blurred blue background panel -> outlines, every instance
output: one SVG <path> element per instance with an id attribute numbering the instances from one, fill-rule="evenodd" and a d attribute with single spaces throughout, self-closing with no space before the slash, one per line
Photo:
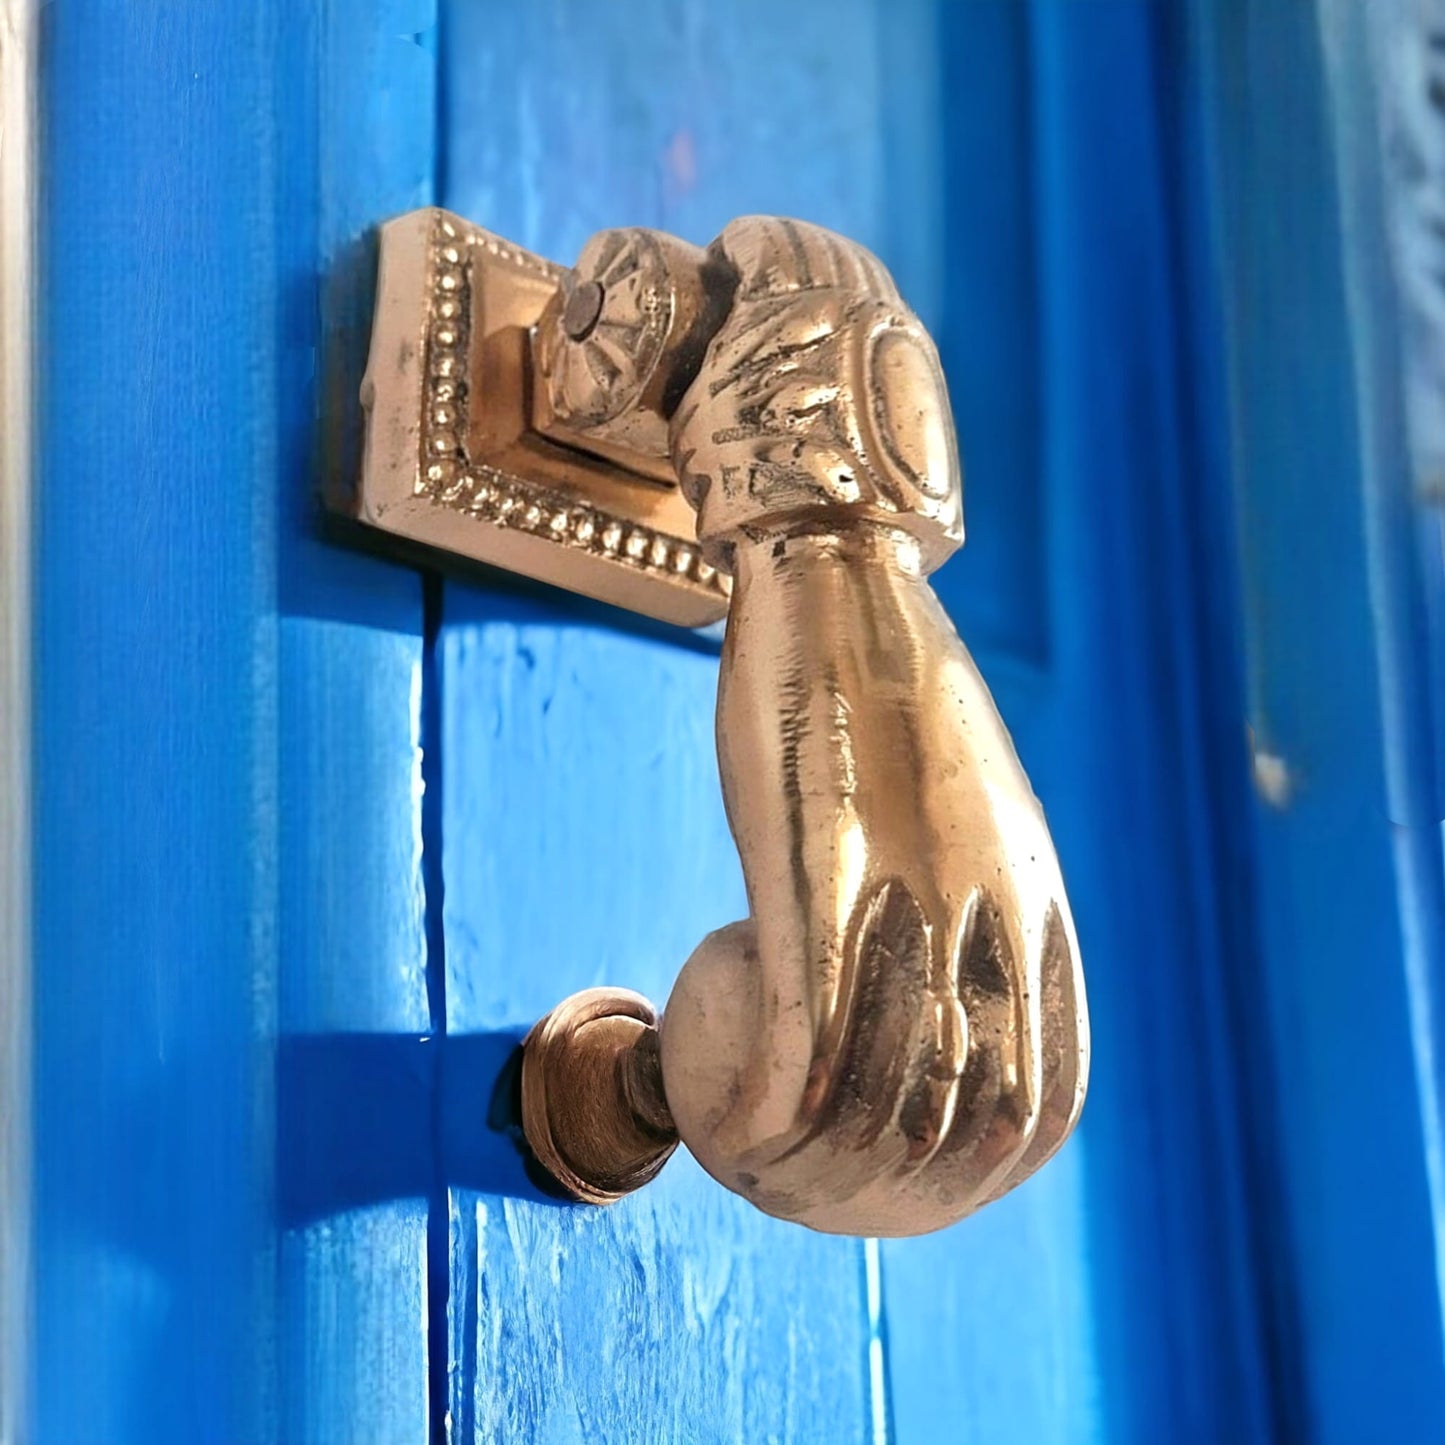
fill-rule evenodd
<path id="1" fill-rule="evenodd" d="M 999 0 L 935 6 L 926 47 L 897 69 L 886 113 L 896 152 L 931 157 L 929 174 L 895 176 L 890 196 L 889 257 L 900 284 L 934 335 L 944 359 L 965 475 L 966 549 L 940 572 L 935 583 L 973 650 L 1005 655 L 1015 664 L 1036 669 L 1047 664 L 1048 567 L 1042 546 L 1044 427 L 1041 360 L 1039 193 L 1031 7 Z M 930 270 L 925 274 L 903 239 L 911 233 L 927 236 Z M 927 109 L 906 102 L 915 88 L 928 98 Z M 879 23 L 886 35 L 895 29 L 889 17 Z"/>
<path id="2" fill-rule="evenodd" d="M 1438 683 L 1445 646 L 1439 603 L 1445 579 L 1436 458 L 1440 409 L 1439 210 L 1445 173 L 1439 137 L 1442 18 L 1438 7 L 1403 4 L 1278 6 L 1263 0 L 1233 0 L 1195 9 L 1212 152 L 1234 497 L 1237 505 L 1247 705 L 1257 796 L 1248 821 L 1255 859 L 1260 962 L 1253 1029 L 1269 1065 L 1280 1189 L 1257 1206 L 1276 1217 L 1279 1248 L 1265 1281 L 1291 1301 L 1287 1338 L 1302 1433 L 1324 1442 L 1435 1436 L 1445 1398 L 1445 1333 L 1442 1328 L 1441 984 L 1445 961 L 1445 891 L 1439 782 L 1445 723 Z"/>

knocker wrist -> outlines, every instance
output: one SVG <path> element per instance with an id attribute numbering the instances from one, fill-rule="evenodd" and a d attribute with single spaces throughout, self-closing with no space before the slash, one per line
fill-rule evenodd
<path id="1" fill-rule="evenodd" d="M 727 569 L 740 583 L 760 566 L 773 568 L 779 565 L 809 565 L 826 557 L 848 565 L 881 566 L 920 578 L 924 573 L 924 553 L 917 536 L 895 520 L 864 512 L 839 509 L 831 511 L 816 510 L 773 519 L 770 523 L 741 529 L 727 541 Z"/>

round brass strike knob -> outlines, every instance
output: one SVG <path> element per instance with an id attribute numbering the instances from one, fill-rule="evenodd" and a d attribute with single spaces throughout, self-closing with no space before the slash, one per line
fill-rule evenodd
<path id="1" fill-rule="evenodd" d="M 593 990 L 563 1002 L 531 1031 L 523 1055 L 524 1127 L 535 1157 L 573 1198 L 604 1203 L 653 1177 L 680 1138 L 714 1177 L 770 1213 L 830 1232 L 899 1235 L 941 1228 L 1012 1188 L 1046 1161 L 1070 1133 L 1085 1098 L 1089 1032 L 1073 923 L 1045 820 L 983 681 L 925 578 L 962 540 L 961 482 L 946 391 L 934 346 L 875 257 L 844 239 L 800 222 L 753 217 L 731 223 L 705 253 L 647 231 L 597 236 L 537 326 L 537 382 L 584 445 L 650 447 L 667 456 L 697 516 L 697 539 L 710 563 L 734 579 L 718 693 L 718 741 L 722 782 L 748 888 L 751 916 L 706 938 L 684 966 L 659 1024 L 637 996 Z"/>
<path id="2" fill-rule="evenodd" d="M 595 1204 L 611 1203 L 653 1179 L 674 1150 L 679 1139 L 662 1095 L 655 1012 L 646 998 L 627 990 L 595 988 L 571 996 L 536 1024 L 525 1040 L 521 1106 L 524 1131 L 533 1155 L 564 1193 L 579 1201 Z"/>

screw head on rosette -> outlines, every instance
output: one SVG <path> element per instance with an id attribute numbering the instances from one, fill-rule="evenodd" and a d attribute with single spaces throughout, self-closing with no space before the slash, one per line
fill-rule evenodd
<path id="1" fill-rule="evenodd" d="M 534 341 L 537 368 L 553 421 L 585 443 L 590 440 L 666 459 L 668 455 L 668 422 L 705 348 L 707 336 L 699 332 L 713 308 L 709 297 L 706 252 L 672 236 L 638 227 L 603 231 L 591 238 L 538 321 Z"/>

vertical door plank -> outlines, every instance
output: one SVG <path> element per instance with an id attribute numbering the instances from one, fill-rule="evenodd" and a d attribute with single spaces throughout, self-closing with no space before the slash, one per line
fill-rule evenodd
<path id="1" fill-rule="evenodd" d="M 529 596 L 503 584 L 488 588 L 447 587 L 438 654 L 442 715 L 447 1023 L 452 1034 L 523 1028 L 570 990 L 606 980 L 638 987 L 662 1001 L 680 964 L 705 932 L 746 912 L 739 872 L 721 809 L 712 736 L 716 652 L 557 595 Z M 874 1420 L 863 1246 L 811 1234 L 763 1217 L 678 1157 L 645 1192 L 603 1213 L 457 1189 L 452 1192 L 451 1414 L 458 1441 L 868 1439 Z M 876 16 L 871 3 L 808 7 L 652 3 L 619 11 L 557 3 L 446 10 L 445 204 L 543 253 L 568 260 L 597 227 L 654 224 L 704 242 L 735 214 L 773 210 L 816 219 L 876 245 L 887 234 Z"/>
<path id="2" fill-rule="evenodd" d="M 316 1138 L 340 1131 L 294 1038 L 303 1033 L 344 1058 L 350 1033 L 415 1034 L 426 1027 L 419 889 L 416 704 L 420 656 L 419 587 L 406 574 L 320 549 L 315 531 L 317 362 L 324 336 L 317 281 L 379 210 L 418 203 L 430 182 L 430 62 L 407 38 L 427 25 L 394 5 L 382 17 L 333 6 L 334 34 L 301 7 L 75 6 L 45 12 L 42 388 L 37 552 L 35 1166 L 36 1378 L 31 1439 L 54 1442 L 303 1439 L 417 1440 L 426 1429 L 423 1221 L 418 1203 L 355 1208 L 331 1167 L 276 1126 L 320 1109 Z M 336 138 L 346 126 L 352 148 L 344 171 Z"/>
<path id="3" fill-rule="evenodd" d="M 449 594 L 442 655 L 449 1026 L 455 1036 L 523 1026 L 572 990 L 615 978 L 664 999 L 677 965 L 701 936 L 746 908 L 718 797 L 711 736 L 715 657 L 568 614 L 565 606 L 454 591 Z M 459 1440 L 705 1440 L 853 1438 L 864 1412 L 861 1263 L 855 1243 L 812 1236 L 757 1214 L 680 1157 L 644 1193 L 603 1212 L 455 1190 L 452 1208 L 452 1418 Z"/>
<path id="4" fill-rule="evenodd" d="M 429 1430 L 426 1250 L 430 1160 L 429 1059 L 417 1039 L 430 1031 L 421 830 L 422 595 L 416 574 L 338 547 L 316 535 L 319 487 L 346 488 L 356 476 L 360 426 L 358 391 L 370 327 L 377 222 L 430 201 L 434 175 L 435 73 L 433 0 L 332 0 L 311 19 L 285 14 L 281 34 L 314 56 L 311 97 L 319 143 L 311 174 L 298 172 L 277 202 L 282 220 L 314 207 L 314 227 L 283 272 L 314 308 L 282 346 L 283 439 L 292 444 L 279 538 L 278 933 L 280 1054 L 278 1176 L 283 1229 L 279 1265 L 281 1439 L 323 1445 L 422 1442 Z M 317 407 L 323 423 L 317 476 Z"/>
<path id="5" fill-rule="evenodd" d="M 46 11 L 41 88 L 43 139 L 40 484 L 37 546 L 35 1144 L 36 1440 L 258 1438 L 268 1413 L 269 1234 L 265 1210 L 272 1137 L 267 1035 L 274 1021 L 274 856 L 256 847 L 258 815 L 275 806 L 274 639 L 276 216 L 265 175 L 275 156 L 273 75 L 258 16 L 78 5 Z"/>

